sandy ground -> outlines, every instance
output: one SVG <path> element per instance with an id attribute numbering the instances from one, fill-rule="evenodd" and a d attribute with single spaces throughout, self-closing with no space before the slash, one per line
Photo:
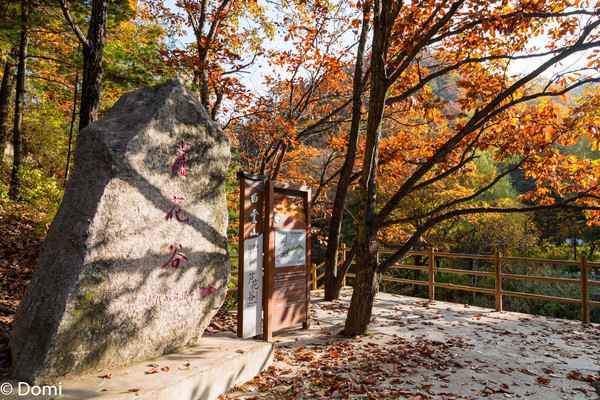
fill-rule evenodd
<path id="1" fill-rule="evenodd" d="M 274 399 L 342 398 L 347 399 L 503 399 L 511 398 L 532 399 L 600 399 L 600 324 L 585 326 L 578 322 L 541 317 L 511 312 L 499 313 L 488 309 L 443 302 L 428 303 L 422 299 L 382 293 L 377 298 L 369 334 L 352 340 L 336 336 L 343 326 L 350 293 L 345 291 L 342 300 L 332 303 L 322 302 L 318 292 L 313 292 L 312 310 L 313 322 L 309 331 L 293 330 L 274 336 L 278 343 L 274 365 L 250 382 L 221 397 L 227 399 L 269 398 Z"/>

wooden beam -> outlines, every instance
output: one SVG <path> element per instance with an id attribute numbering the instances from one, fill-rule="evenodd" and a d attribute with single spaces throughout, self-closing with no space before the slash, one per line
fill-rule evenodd
<path id="1" fill-rule="evenodd" d="M 585 325 L 590 323 L 589 291 L 588 278 L 588 270 L 586 257 L 582 255 L 580 262 L 581 293 L 581 303 L 582 321 Z"/>
<path id="2" fill-rule="evenodd" d="M 503 310 L 502 282 L 503 277 L 502 270 L 502 261 L 501 254 L 497 252 L 495 259 L 495 300 L 496 312 L 502 312 Z"/>
<path id="3" fill-rule="evenodd" d="M 405 284 L 417 285 L 428 286 L 430 282 L 426 281 L 422 281 L 409 279 L 398 278 L 385 276 L 384 275 L 383 280 L 386 281 Z"/>
<path id="4" fill-rule="evenodd" d="M 429 300 L 431 302 L 435 301 L 435 286 L 436 288 L 435 281 L 435 249 L 431 248 L 429 252 L 428 276 L 429 288 L 428 290 Z"/>

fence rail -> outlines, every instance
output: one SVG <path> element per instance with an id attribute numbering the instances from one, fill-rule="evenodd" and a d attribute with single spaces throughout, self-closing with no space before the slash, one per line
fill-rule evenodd
<path id="1" fill-rule="evenodd" d="M 408 270 L 424 272 L 427 276 L 427 280 L 402 278 L 383 274 L 382 281 L 410 285 L 428 286 L 428 296 L 430 301 L 435 301 L 436 297 L 435 292 L 439 288 L 485 294 L 495 297 L 495 307 L 497 311 L 503 311 L 503 300 L 504 296 L 519 298 L 561 302 L 559 303 L 581 305 L 581 318 L 584 323 L 590 323 L 590 307 L 600 307 L 600 301 L 594 301 L 590 299 L 590 286 L 600 286 L 600 280 L 591 280 L 589 276 L 592 269 L 600 269 L 600 262 L 588 262 L 584 256 L 579 260 L 562 260 L 506 256 L 499 254 L 492 255 L 470 254 L 443 252 L 431 249 L 427 251 L 415 251 L 407 253 L 405 258 L 418 257 L 425 257 L 427 261 L 425 265 L 418 265 L 414 263 L 398 263 L 392 266 L 389 270 Z M 507 290 L 502 283 L 506 280 L 529 281 L 558 284 L 578 284 L 580 288 L 580 298 L 563 297 L 533 293 Z M 575 278 L 535 275 L 519 274 L 503 271 L 503 266 L 516 262 L 522 262 L 528 264 L 539 264 L 576 267 L 579 271 L 579 277 Z M 494 281 L 494 288 L 485 288 L 460 284 L 435 281 L 438 273 L 490 278 Z M 439 267 L 436 261 L 442 258 L 452 260 L 476 260 L 490 262 L 493 266 L 493 271 L 479 271 L 450 267 Z M 324 263 L 312 266 L 312 289 L 322 288 L 320 283 L 325 276 Z M 339 258 L 343 264 L 349 250 L 342 245 Z M 343 279 L 343 286 L 346 286 L 346 278 L 356 278 L 355 273 L 347 273 Z M 385 251 L 381 255 L 391 254 Z"/>

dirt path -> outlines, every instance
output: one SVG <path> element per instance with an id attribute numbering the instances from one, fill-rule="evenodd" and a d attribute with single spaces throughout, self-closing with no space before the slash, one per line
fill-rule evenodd
<path id="1" fill-rule="evenodd" d="M 511 398 L 534 399 L 600 399 L 600 325 L 586 327 L 575 321 L 553 319 L 509 312 L 498 313 L 487 309 L 441 302 L 430 305 L 420 299 L 382 293 L 377 301 L 369 335 L 352 340 L 334 336 L 342 327 L 349 298 L 347 292 L 342 301 L 329 304 L 316 299 L 313 303 L 314 324 L 309 331 L 293 331 L 275 337 L 279 342 L 274 365 L 251 382 L 226 395 L 222 399 L 318 399 L 340 398 L 347 399 L 503 399 Z"/>

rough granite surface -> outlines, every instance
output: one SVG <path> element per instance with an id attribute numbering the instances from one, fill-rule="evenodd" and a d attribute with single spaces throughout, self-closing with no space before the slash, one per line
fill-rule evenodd
<path id="1" fill-rule="evenodd" d="M 212 317 L 223 303 L 230 269 L 226 236 L 228 217 L 224 183 L 230 158 L 229 144 L 225 135 L 210 118 L 197 97 L 176 80 L 154 87 L 141 89 L 124 95 L 105 116 L 82 131 L 77 144 L 75 168 L 66 188 L 63 201 L 44 244 L 37 269 L 18 312 L 11 340 L 14 379 L 36 383 L 56 381 L 61 376 L 97 369 L 122 366 L 171 352 L 184 346 L 196 344 Z"/>

